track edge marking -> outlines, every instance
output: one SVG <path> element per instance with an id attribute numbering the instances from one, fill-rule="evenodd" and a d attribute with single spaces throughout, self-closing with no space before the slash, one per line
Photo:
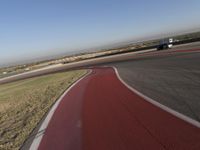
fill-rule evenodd
<path id="1" fill-rule="evenodd" d="M 152 104 L 173 115 L 180 119 L 185 121 L 186 122 L 191 124 L 198 128 L 200 128 L 200 122 L 197 121 L 191 118 L 176 111 L 164 105 L 159 103 L 151 98 L 148 97 L 143 94 L 126 83 L 120 76 L 116 67 L 112 66 L 112 67 L 114 70 L 117 76 L 117 77 L 121 82 L 123 84 L 130 90 L 141 97 L 148 102 Z"/>
<path id="2" fill-rule="evenodd" d="M 40 127 L 33 140 L 33 142 L 32 142 L 30 147 L 29 150 L 36 150 L 38 149 L 44 134 L 45 130 L 47 127 L 54 113 L 62 100 L 67 93 L 78 83 L 84 78 L 89 75 L 92 71 L 90 68 L 89 71 L 83 76 L 75 82 L 69 87 L 67 89 L 60 97 L 53 105 L 49 112 L 48 113 L 45 119 Z"/>

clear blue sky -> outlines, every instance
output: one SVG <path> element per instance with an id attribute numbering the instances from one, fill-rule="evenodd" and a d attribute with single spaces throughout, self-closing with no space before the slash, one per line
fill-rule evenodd
<path id="1" fill-rule="evenodd" d="M 200 24 L 200 0 L 97 0 L 18 0 L 0 0 L 0 66 L 4 64 L 16 61 L 57 54 L 78 49 L 82 49 L 105 45 L 127 39 L 141 37 L 149 36 L 154 34 L 167 32 L 171 30 L 173 31 L 193 27 L 198 27 Z"/>

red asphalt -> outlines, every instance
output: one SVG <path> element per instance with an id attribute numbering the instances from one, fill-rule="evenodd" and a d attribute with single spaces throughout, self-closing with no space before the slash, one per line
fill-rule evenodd
<path id="1" fill-rule="evenodd" d="M 90 75 L 89 75 L 76 84 L 65 96 L 56 110 L 46 130 L 39 147 L 40 150 L 144 150 L 200 150 L 200 129 L 172 115 L 148 102 L 130 90 L 123 84 L 119 80 L 116 75 L 114 69 L 110 68 L 95 68 Z"/>

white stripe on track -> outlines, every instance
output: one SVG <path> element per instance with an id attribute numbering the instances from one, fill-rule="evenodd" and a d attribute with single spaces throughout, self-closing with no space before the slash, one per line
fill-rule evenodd
<path id="1" fill-rule="evenodd" d="M 120 76 L 116 67 L 113 66 L 112 68 L 114 69 L 117 76 L 120 81 L 129 89 L 133 92 L 141 97 L 145 100 L 156 106 L 169 113 L 175 116 L 180 119 L 184 120 L 184 121 L 193 125 L 198 128 L 200 128 L 200 122 L 197 121 L 176 111 L 171 109 L 171 108 L 168 107 L 163 105 L 148 97 L 143 94 L 137 90 L 127 84 Z"/>
<path id="2" fill-rule="evenodd" d="M 41 141 L 43 137 L 45 130 L 47 127 L 55 111 L 66 94 L 79 82 L 88 75 L 92 72 L 91 69 L 90 71 L 74 83 L 67 89 L 64 93 L 56 102 L 53 106 L 48 113 L 48 114 L 40 127 L 40 128 L 35 136 L 33 141 L 29 149 L 30 150 L 37 150 L 39 147 Z"/>

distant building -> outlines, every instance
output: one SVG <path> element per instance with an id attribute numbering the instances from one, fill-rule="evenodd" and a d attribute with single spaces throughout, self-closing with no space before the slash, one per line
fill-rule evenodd
<path id="1" fill-rule="evenodd" d="M 26 68 L 25 71 L 29 71 L 30 69 L 31 68 Z"/>

